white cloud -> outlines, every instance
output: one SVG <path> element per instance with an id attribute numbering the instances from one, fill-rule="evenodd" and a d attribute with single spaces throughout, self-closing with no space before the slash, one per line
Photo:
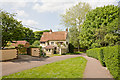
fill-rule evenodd
<path id="1" fill-rule="evenodd" d="M 18 17 L 28 17 L 29 15 L 23 10 L 17 10 L 16 12 Z"/>
<path id="2" fill-rule="evenodd" d="M 23 0 L 0 0 L 0 7 L 4 9 L 4 8 L 15 9 L 22 8 L 26 6 L 27 2 L 26 2 Z"/>
<path id="3" fill-rule="evenodd" d="M 39 12 L 50 12 L 63 11 L 71 7 L 79 2 L 85 2 L 89 3 L 92 7 L 93 8 L 94 8 L 106 5 L 111 4 L 117 5 L 117 1 L 115 0 L 40 0 L 39 2 L 38 0 L 38 4 L 36 0 L 36 3 L 33 7 L 33 9 L 38 11 Z M 41 4 L 39 4 L 40 1 Z"/>
<path id="4" fill-rule="evenodd" d="M 25 25 L 31 26 L 35 26 L 38 25 L 38 22 L 37 22 L 33 20 L 22 20 L 22 23 Z"/>

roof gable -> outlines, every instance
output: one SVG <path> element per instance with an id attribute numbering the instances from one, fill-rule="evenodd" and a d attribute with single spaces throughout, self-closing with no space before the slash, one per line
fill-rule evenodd
<path id="1" fill-rule="evenodd" d="M 44 32 L 40 40 L 42 42 L 50 41 L 51 40 L 55 41 L 60 40 L 66 40 L 67 34 L 67 32 L 65 31 L 60 31 L 56 32 Z"/>

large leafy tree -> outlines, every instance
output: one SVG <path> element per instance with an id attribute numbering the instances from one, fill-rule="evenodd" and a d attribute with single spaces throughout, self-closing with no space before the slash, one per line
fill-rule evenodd
<path id="1" fill-rule="evenodd" d="M 89 12 L 86 16 L 86 20 L 84 22 L 79 38 L 80 40 L 80 45 L 83 47 L 91 48 L 91 46 L 101 47 L 102 46 L 115 45 L 117 43 L 118 39 L 118 34 L 116 33 L 118 30 L 118 6 L 110 5 L 102 7 L 97 7 L 97 8 Z"/>
<path id="2" fill-rule="evenodd" d="M 63 18 L 61 19 L 62 23 L 63 24 L 67 27 L 70 27 L 69 33 L 70 39 L 71 44 L 75 47 L 78 47 L 79 50 L 79 38 L 78 37 L 81 30 L 81 27 L 85 19 L 85 14 L 86 16 L 87 12 L 89 12 L 91 8 L 89 4 L 87 3 L 80 3 L 82 2 L 79 3 L 76 5 L 72 7 L 67 10 L 66 9 L 66 13 L 60 16 Z"/>
<path id="3" fill-rule="evenodd" d="M 23 27 L 22 29 L 25 36 L 21 39 L 24 40 L 28 41 L 31 45 L 35 40 L 36 40 L 34 36 L 33 30 L 32 30 L 29 28 Z"/>
<path id="4" fill-rule="evenodd" d="M 50 30 L 44 30 L 42 31 L 35 31 L 34 33 L 34 37 L 38 40 L 40 40 L 41 36 L 42 36 L 43 32 L 50 32 Z"/>
<path id="5" fill-rule="evenodd" d="M 18 40 L 22 38 L 24 35 L 23 31 L 22 30 L 23 24 L 22 26 L 21 22 L 17 21 L 14 17 L 16 15 L 12 14 L 11 14 L 7 12 L 0 10 L 0 18 L 1 22 L 0 20 L 1 24 L 0 26 L 2 29 L 2 46 L 3 48 L 7 45 L 8 41 Z"/>

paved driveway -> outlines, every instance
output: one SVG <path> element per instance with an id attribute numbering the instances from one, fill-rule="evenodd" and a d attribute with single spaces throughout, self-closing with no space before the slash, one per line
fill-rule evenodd
<path id="1" fill-rule="evenodd" d="M 58 61 L 70 58 L 81 56 L 82 55 L 70 55 L 56 56 L 48 58 L 41 58 L 33 57 L 26 55 L 22 55 L 18 57 L 20 58 L 18 59 L 6 62 L 1 62 L 2 64 L 2 76 L 11 74 L 25 70 L 30 69 L 34 67 L 36 67 L 47 64 Z"/>

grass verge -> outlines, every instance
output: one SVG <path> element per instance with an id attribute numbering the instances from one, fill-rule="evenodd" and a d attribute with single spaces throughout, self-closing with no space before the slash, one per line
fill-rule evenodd
<path id="1" fill-rule="evenodd" d="M 3 78 L 81 78 L 83 77 L 83 73 L 85 69 L 87 61 L 85 58 L 81 57 L 74 57 L 76 58 L 72 58 L 56 62 L 48 64 L 38 67 L 27 70 L 25 70 L 21 72 L 15 73 L 7 76 L 3 76 Z"/>

